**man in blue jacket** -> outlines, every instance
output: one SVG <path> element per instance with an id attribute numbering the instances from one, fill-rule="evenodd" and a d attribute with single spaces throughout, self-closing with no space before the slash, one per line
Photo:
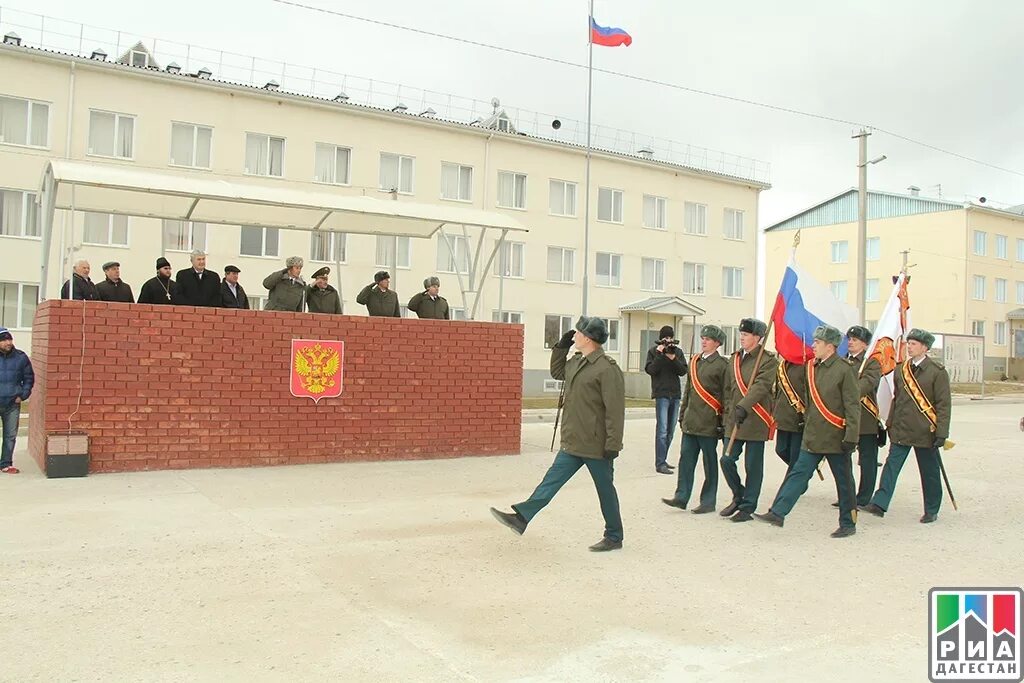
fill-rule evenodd
<path id="1" fill-rule="evenodd" d="M 0 472 L 7 474 L 16 474 L 20 471 L 13 466 L 13 456 L 20 418 L 20 403 L 29 399 L 34 383 L 34 374 L 30 360 L 24 352 L 15 348 L 11 332 L 6 328 L 0 326 L 0 421 L 2 421 L 2 450 L 0 450 Z"/>

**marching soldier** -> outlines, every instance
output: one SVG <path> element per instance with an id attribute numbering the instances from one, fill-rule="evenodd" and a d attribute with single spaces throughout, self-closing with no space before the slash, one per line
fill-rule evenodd
<path id="1" fill-rule="evenodd" d="M 341 315 L 343 311 L 342 305 L 338 291 L 327 282 L 330 274 L 330 268 L 325 266 L 319 269 L 313 273 L 314 283 L 308 287 L 306 301 L 308 312 L 315 313 L 336 314 Z"/>
<path id="2" fill-rule="evenodd" d="M 800 451 L 806 409 L 803 397 L 806 395 L 806 373 L 803 365 L 782 361 L 777 364 L 775 402 L 773 414 L 777 427 L 775 449 L 777 454 L 787 465 L 787 475 L 796 464 Z"/>
<path id="3" fill-rule="evenodd" d="M 858 442 L 859 482 L 857 493 L 857 506 L 862 508 L 869 504 L 877 480 L 878 458 L 879 445 L 884 445 L 885 432 L 879 420 L 879 410 L 876 399 L 881 376 L 881 367 L 879 361 L 873 357 L 865 360 L 865 354 L 872 337 L 868 329 L 861 326 L 853 326 L 847 332 L 849 354 L 848 359 L 858 376 L 858 384 L 862 409 Z M 832 504 L 838 508 L 838 501 Z"/>
<path id="4" fill-rule="evenodd" d="M 718 326 L 706 325 L 701 330 L 701 352 L 692 356 L 687 377 L 687 389 L 682 400 L 680 424 L 682 440 L 676 491 L 673 498 L 662 498 L 664 504 L 685 510 L 693 488 L 695 470 L 699 455 L 703 454 L 704 481 L 700 495 L 700 505 L 691 511 L 695 514 L 703 514 L 715 511 L 717 502 L 718 474 L 717 446 L 724 433 L 722 419 L 725 383 L 728 363 L 718 350 L 727 337 Z"/>
<path id="5" fill-rule="evenodd" d="M 918 464 L 924 499 L 924 514 L 919 521 L 923 524 L 936 521 L 942 498 L 942 488 L 940 470 L 940 449 L 945 445 L 949 432 L 951 413 L 951 393 L 948 374 L 944 366 L 926 355 L 934 342 L 934 336 L 925 330 L 913 329 L 907 335 L 908 359 L 898 365 L 895 371 L 895 393 L 887 424 L 891 446 L 882 472 L 880 486 L 864 510 L 882 518 L 888 509 L 900 471 L 913 446 Z"/>
<path id="6" fill-rule="evenodd" d="M 733 354 L 728 364 L 725 385 L 725 408 L 724 433 L 730 436 L 734 423 L 737 427 L 736 439 L 731 451 L 720 458 L 723 474 L 732 492 L 732 500 L 719 514 L 724 517 L 731 517 L 734 522 L 750 521 L 757 506 L 763 480 L 764 442 L 774 437 L 775 423 L 771 411 L 772 384 L 776 374 L 777 360 L 775 354 L 759 348 L 767 330 L 765 322 L 747 317 L 740 322 L 740 349 Z M 742 453 L 745 459 L 745 482 L 740 479 L 737 464 Z M 755 376 L 754 369 L 759 351 L 763 354 Z"/>
<path id="7" fill-rule="evenodd" d="M 800 497 L 807 489 L 809 481 L 823 458 L 827 460 L 834 477 L 840 504 L 839 528 L 831 534 L 835 539 L 856 534 L 856 507 L 852 468 L 852 453 L 857 444 L 861 412 L 857 377 L 849 363 L 835 354 L 843 334 L 833 326 L 822 325 L 815 330 L 813 346 L 815 359 L 806 363 L 806 417 L 801 449 L 797 462 L 789 471 L 768 513 L 755 515 L 761 520 L 780 527 Z"/>

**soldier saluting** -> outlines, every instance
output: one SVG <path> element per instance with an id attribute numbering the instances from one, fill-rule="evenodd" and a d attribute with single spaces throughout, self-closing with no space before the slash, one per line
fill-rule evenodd
<path id="1" fill-rule="evenodd" d="M 670 506 L 685 510 L 693 488 L 698 456 L 703 455 L 704 481 L 700 495 L 700 505 L 691 511 L 695 514 L 703 514 L 715 511 L 717 503 L 718 473 L 717 445 L 724 433 L 722 418 L 724 402 L 724 389 L 728 363 L 718 350 L 727 337 L 718 326 L 706 325 L 701 330 L 701 352 L 693 355 L 690 362 L 685 395 L 682 400 L 680 422 L 682 441 L 676 490 L 673 498 L 663 498 L 662 502 Z"/>
<path id="2" fill-rule="evenodd" d="M 934 342 L 934 336 L 927 331 L 914 328 L 907 335 L 908 358 L 895 369 L 894 396 L 887 425 L 891 443 L 878 488 L 865 510 L 881 518 L 888 509 L 900 472 L 913 446 L 918 464 L 924 500 L 924 514 L 919 521 L 923 524 L 936 521 L 942 498 L 942 486 L 940 476 L 940 451 L 949 435 L 951 412 L 951 393 L 948 374 L 943 365 L 926 354 Z"/>
<path id="3" fill-rule="evenodd" d="M 806 417 L 801 449 L 797 462 L 789 471 L 768 513 L 755 515 L 759 519 L 780 527 L 784 525 L 784 519 L 807 488 L 810 479 L 823 458 L 827 460 L 836 483 L 840 511 L 839 526 L 831 535 L 836 538 L 851 536 L 856 532 L 856 507 L 852 468 L 852 453 L 857 443 L 861 413 L 857 377 L 849 363 L 835 354 L 843 335 L 833 326 L 823 325 L 815 329 L 813 346 L 815 359 L 806 363 Z"/>
<path id="4" fill-rule="evenodd" d="M 872 336 L 871 331 L 862 326 L 852 326 L 846 333 L 848 344 L 848 360 L 858 375 L 858 384 L 862 409 L 858 442 L 859 482 L 857 493 L 857 507 L 864 507 L 869 504 L 877 478 L 879 445 L 884 445 L 885 431 L 880 422 L 879 411 L 876 399 L 881 376 L 881 367 L 878 360 L 872 356 L 865 361 L 864 357 Z M 832 505 L 838 507 L 838 501 Z"/>

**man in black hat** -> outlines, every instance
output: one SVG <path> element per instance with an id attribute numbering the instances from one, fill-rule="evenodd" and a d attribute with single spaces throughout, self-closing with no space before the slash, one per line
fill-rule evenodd
<path id="1" fill-rule="evenodd" d="M 366 305 L 369 316 L 388 317 L 402 317 L 397 293 L 390 289 L 390 274 L 386 271 L 379 271 L 374 276 L 374 283 L 368 285 L 361 290 L 356 299 L 357 304 Z"/>
<path id="2" fill-rule="evenodd" d="M 144 283 L 140 290 L 138 303 L 164 305 L 171 305 L 177 293 L 177 284 L 171 278 L 171 265 L 165 257 L 159 257 L 156 262 L 157 275 Z"/>
<path id="3" fill-rule="evenodd" d="M 224 275 L 221 285 L 221 295 L 222 307 L 249 310 L 250 306 L 246 292 L 239 282 L 240 269 L 236 266 L 232 265 L 226 265 L 224 271 Z"/>
<path id="4" fill-rule="evenodd" d="M 308 312 L 341 315 L 343 311 L 340 296 L 337 290 L 328 283 L 331 268 L 324 266 L 313 273 L 314 282 L 307 290 L 306 302 Z"/>
<path id="5" fill-rule="evenodd" d="M 207 255 L 201 250 L 192 250 L 190 257 L 191 267 L 178 271 L 175 277 L 177 285 L 177 297 L 173 302 L 177 304 L 204 307 L 221 307 L 221 298 L 220 279 L 217 273 L 206 269 Z"/>
<path id="6" fill-rule="evenodd" d="M 648 351 L 644 370 L 651 378 L 651 396 L 655 400 L 656 414 L 655 471 L 661 474 L 673 474 L 674 470 L 667 460 L 668 453 L 672 443 L 682 395 L 680 378 L 687 374 L 687 365 L 683 351 L 679 348 L 673 327 L 666 325 L 659 330 L 659 341 Z"/>
<path id="7" fill-rule="evenodd" d="M 73 271 L 71 279 L 65 282 L 62 287 L 60 295 L 62 299 L 88 300 L 98 300 L 99 296 L 96 290 L 96 286 L 91 280 L 89 276 L 91 271 L 90 263 L 85 259 L 78 259 L 73 266 Z"/>
<path id="8" fill-rule="evenodd" d="M 878 450 L 885 442 L 886 432 L 880 421 L 877 394 L 881 376 L 881 367 L 877 358 L 871 356 L 865 363 L 865 354 L 872 337 L 870 330 L 862 326 L 854 325 L 846 333 L 848 344 L 848 360 L 857 374 L 861 408 L 860 428 L 858 444 L 859 480 L 857 492 L 857 505 L 862 508 L 869 504 L 876 484 L 878 467 Z M 838 501 L 832 504 L 838 508 Z"/>
<path id="9" fill-rule="evenodd" d="M 123 282 L 120 278 L 120 263 L 116 261 L 105 262 L 102 267 L 105 275 L 105 280 L 96 285 L 97 292 L 100 300 L 113 302 L 134 303 L 135 301 L 130 285 Z"/>
<path id="10" fill-rule="evenodd" d="M 416 313 L 420 319 L 435 319 L 450 320 L 450 312 L 447 300 L 439 295 L 440 279 L 434 275 L 423 280 L 424 291 L 416 294 L 409 300 L 407 308 Z"/>

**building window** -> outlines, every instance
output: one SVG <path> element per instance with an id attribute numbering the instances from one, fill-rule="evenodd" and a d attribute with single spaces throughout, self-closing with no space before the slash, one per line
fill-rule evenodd
<path id="1" fill-rule="evenodd" d="M 872 237 L 867 239 L 866 248 L 866 255 L 865 257 L 867 261 L 876 261 L 880 260 L 880 237 Z"/>
<path id="2" fill-rule="evenodd" d="M 865 321 L 865 325 L 869 330 L 873 331 L 877 329 L 878 320 L 866 319 Z"/>
<path id="3" fill-rule="evenodd" d="M 285 146 L 284 138 L 270 136 L 264 134 L 246 133 L 246 142 L 245 173 L 252 175 L 275 177 L 283 177 L 283 165 Z"/>
<path id="4" fill-rule="evenodd" d="M 1017 239 L 1016 244 L 1016 248 L 1017 254 L 1016 258 L 1018 262 L 1024 262 L 1024 239 Z"/>
<path id="5" fill-rule="evenodd" d="M 240 248 L 239 253 L 244 256 L 269 257 L 279 257 L 279 230 L 275 228 L 269 228 L 254 226 L 241 226 Z"/>
<path id="6" fill-rule="evenodd" d="M 1018 281 L 1016 284 L 1016 301 L 1017 305 L 1024 306 L 1024 282 Z"/>
<path id="7" fill-rule="evenodd" d="M 740 210 L 726 208 L 724 211 L 724 235 L 726 239 L 737 240 L 744 240 L 744 212 Z"/>
<path id="8" fill-rule="evenodd" d="M 835 264 L 848 263 L 848 241 L 833 241 L 831 244 L 831 262 Z"/>
<path id="9" fill-rule="evenodd" d="M 25 237 L 40 237 L 40 230 L 36 202 L 36 195 L 32 193 L 14 190 L 0 190 L 0 236 Z"/>
<path id="10" fill-rule="evenodd" d="M 451 320 L 465 321 L 469 320 L 466 309 L 464 308 L 450 308 L 449 313 Z"/>
<path id="11" fill-rule="evenodd" d="M 739 329 L 735 326 L 722 326 L 721 328 L 726 337 L 726 342 L 722 348 L 723 354 L 727 355 L 732 353 L 739 349 Z"/>
<path id="12" fill-rule="evenodd" d="M 830 289 L 832 294 L 839 302 L 847 302 L 847 281 L 843 280 L 844 281 L 830 281 Z"/>
<path id="13" fill-rule="evenodd" d="M 643 200 L 643 226 L 647 228 L 662 229 L 667 229 L 667 200 L 662 197 L 648 195 L 644 195 Z"/>
<path id="14" fill-rule="evenodd" d="M 684 230 L 687 234 L 702 235 L 707 235 L 707 213 L 708 207 L 703 204 L 688 202 L 684 203 Z"/>
<path id="15" fill-rule="evenodd" d="M 0 326 L 12 329 L 29 329 L 32 325 L 39 295 L 39 287 L 34 284 L 7 282 L 0 282 Z"/>
<path id="16" fill-rule="evenodd" d="M 441 235 L 438 240 L 437 265 L 437 271 L 447 273 L 468 273 L 470 265 L 469 244 L 464 236 L 450 235 Z"/>
<path id="17" fill-rule="evenodd" d="M 985 322 L 980 320 L 972 321 L 972 335 L 984 337 L 985 333 Z"/>
<path id="18" fill-rule="evenodd" d="M 472 200 L 472 185 L 473 167 L 449 163 L 442 163 L 441 174 L 441 199 L 468 202 Z"/>
<path id="19" fill-rule="evenodd" d="M 207 223 L 198 222 L 171 220 L 164 219 L 162 227 L 163 237 L 163 243 L 165 251 L 190 252 L 195 249 L 206 251 L 207 241 Z"/>
<path id="20" fill-rule="evenodd" d="M 723 296 L 729 298 L 741 298 L 743 295 L 743 268 L 724 267 L 722 276 L 723 290 Z"/>
<path id="21" fill-rule="evenodd" d="M 314 171 L 314 182 L 342 185 L 349 185 L 350 179 L 351 148 L 325 143 L 316 143 L 315 148 Z"/>
<path id="22" fill-rule="evenodd" d="M 642 258 L 642 268 L 641 289 L 661 292 L 665 290 L 665 261 L 660 259 L 656 259 Z"/>
<path id="23" fill-rule="evenodd" d="M 976 275 L 973 278 L 973 298 L 976 300 L 984 300 L 986 295 L 986 276 Z"/>
<path id="24" fill-rule="evenodd" d="M 172 122 L 170 165 L 206 169 L 211 168 L 212 139 L 212 128 L 188 123 Z"/>
<path id="25" fill-rule="evenodd" d="M 0 95 L 0 144 L 6 144 L 39 147 L 48 147 L 49 105 L 45 103 Z"/>
<path id="26" fill-rule="evenodd" d="M 564 334 L 573 328 L 573 321 L 571 316 L 561 315 L 545 315 L 544 336 L 544 349 L 551 349 L 560 339 Z"/>
<path id="27" fill-rule="evenodd" d="M 563 384 L 562 380 L 545 379 L 543 383 L 543 391 L 546 393 L 557 393 L 561 392 Z"/>
<path id="28" fill-rule="evenodd" d="M 551 179 L 549 185 L 550 196 L 549 201 L 549 209 L 551 214 L 557 216 L 576 217 L 576 209 L 577 183 Z"/>
<path id="29" fill-rule="evenodd" d="M 1008 259 L 1008 238 L 1004 235 L 996 235 L 995 242 L 995 257 L 1001 259 Z"/>
<path id="30" fill-rule="evenodd" d="M 684 262 L 683 267 L 683 293 L 694 295 L 704 295 L 706 292 L 706 268 L 704 264 L 690 263 Z"/>
<path id="31" fill-rule="evenodd" d="M 987 249 L 986 243 L 987 241 L 987 233 L 982 231 L 974 230 L 974 255 L 985 256 Z"/>
<path id="32" fill-rule="evenodd" d="M 492 322 L 496 322 L 512 324 L 523 324 L 523 312 L 503 311 L 492 311 Z"/>
<path id="33" fill-rule="evenodd" d="M 378 235 L 376 239 L 375 256 L 375 266 L 384 268 L 391 267 L 405 269 L 410 268 L 411 260 L 411 243 L 409 237 Z"/>
<path id="34" fill-rule="evenodd" d="M 128 230 L 129 220 L 127 216 L 109 214 L 85 212 L 83 242 L 87 244 L 128 247 Z"/>
<path id="35" fill-rule="evenodd" d="M 513 278 L 524 278 L 525 244 L 520 242 L 510 242 L 506 241 L 501 244 L 495 266 L 495 275 Z"/>
<path id="36" fill-rule="evenodd" d="M 1004 322 L 995 322 L 993 330 L 993 343 L 997 345 L 1007 345 L 1007 324 Z"/>
<path id="37" fill-rule="evenodd" d="M 865 297 L 867 302 L 877 302 L 879 299 L 879 281 L 876 277 L 875 279 L 865 279 Z"/>
<path id="38" fill-rule="evenodd" d="M 613 353 L 617 353 L 620 348 L 619 333 L 620 323 L 619 319 L 601 318 L 605 323 L 609 334 L 608 338 L 603 347 L 606 352 Z"/>
<path id="39" fill-rule="evenodd" d="M 547 252 L 547 280 L 550 282 L 573 283 L 574 279 L 574 270 L 575 250 L 567 248 L 557 247 L 548 247 Z"/>
<path id="40" fill-rule="evenodd" d="M 128 159 L 133 159 L 134 126 L 135 116 L 92 110 L 90 114 L 90 124 L 88 146 L 88 153 L 92 155 Z"/>
<path id="41" fill-rule="evenodd" d="M 995 303 L 1007 303 L 1007 280 L 998 278 L 995 281 Z"/>
<path id="42" fill-rule="evenodd" d="M 503 171 L 498 172 L 498 185 L 497 206 L 505 208 L 526 209 L 526 188 L 527 178 L 525 174 Z"/>
<path id="43" fill-rule="evenodd" d="M 347 259 L 347 234 L 338 232 L 312 231 L 311 236 L 311 243 L 310 260 L 319 262 L 332 263 L 345 263 Z"/>
<path id="44" fill-rule="evenodd" d="M 598 286 L 613 287 L 621 287 L 621 262 L 622 256 L 619 254 L 597 252 L 595 261 L 596 275 L 596 283 Z"/>
<path id="45" fill-rule="evenodd" d="M 260 311 L 264 310 L 267 302 L 267 296 L 261 296 L 247 295 L 249 300 L 250 305 L 250 309 Z"/>
<path id="46" fill-rule="evenodd" d="M 390 153 L 380 153 L 380 189 L 389 192 L 396 191 L 403 194 L 412 194 L 414 189 L 414 158 Z"/>
<path id="47" fill-rule="evenodd" d="M 621 190 L 606 188 L 599 188 L 598 201 L 598 220 L 607 222 L 622 223 L 623 219 L 623 194 Z"/>

